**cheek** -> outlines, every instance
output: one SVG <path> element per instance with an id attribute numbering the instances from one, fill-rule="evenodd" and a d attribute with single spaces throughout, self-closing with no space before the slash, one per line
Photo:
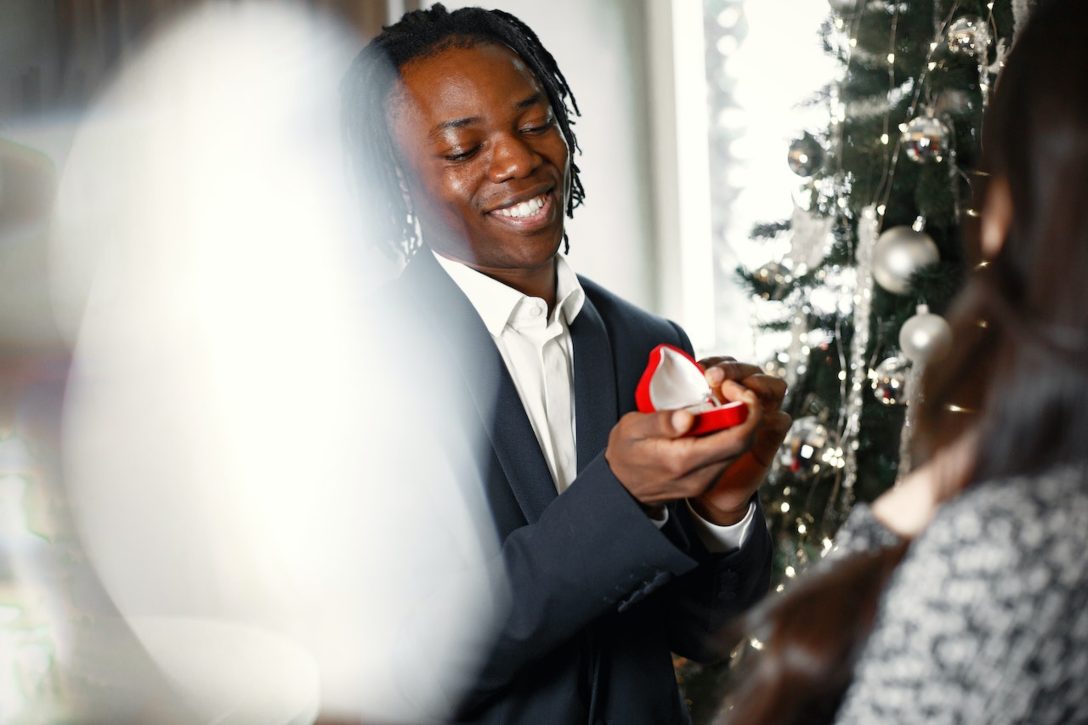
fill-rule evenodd
<path id="1" fill-rule="evenodd" d="M 411 182 L 412 195 L 434 207 L 442 208 L 460 205 L 466 199 L 471 197 L 470 185 L 463 175 L 454 170 L 441 167 L 416 169 Z"/>
<path id="2" fill-rule="evenodd" d="M 475 191 L 475 187 L 469 175 L 461 173 L 451 173 L 445 175 L 443 184 L 444 196 L 450 203 L 467 206 L 471 204 Z"/>
<path id="3" fill-rule="evenodd" d="M 432 223 L 449 230 L 462 230 L 472 223 L 475 217 L 473 200 L 474 186 L 469 178 L 458 169 L 442 169 L 437 173 L 433 173 L 422 179 L 417 178 L 417 184 L 413 192 L 414 198 L 419 202 L 417 206 L 422 216 Z"/>
<path id="4" fill-rule="evenodd" d="M 565 174 L 569 172 L 570 152 L 565 139 L 559 130 L 556 128 L 547 140 L 548 151 L 546 153 L 553 163 L 561 169 Z"/>
<path id="5" fill-rule="evenodd" d="M 549 157 L 554 165 L 559 168 L 562 174 L 563 181 L 564 201 L 569 200 L 570 192 L 572 183 L 571 166 L 571 159 L 568 147 L 560 134 L 558 142 L 554 146 Z"/>

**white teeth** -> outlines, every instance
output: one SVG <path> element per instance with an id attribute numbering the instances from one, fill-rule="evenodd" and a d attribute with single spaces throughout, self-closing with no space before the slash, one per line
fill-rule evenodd
<path id="1" fill-rule="evenodd" d="M 516 204 L 510 207 L 497 210 L 496 213 L 505 217 L 517 219 L 524 218 L 532 215 L 539 211 L 545 204 L 545 198 L 543 194 L 541 196 Z"/>

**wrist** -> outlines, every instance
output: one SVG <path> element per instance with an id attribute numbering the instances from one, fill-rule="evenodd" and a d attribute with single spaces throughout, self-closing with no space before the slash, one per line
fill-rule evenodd
<path id="1" fill-rule="evenodd" d="M 712 504 L 699 497 L 688 499 L 688 503 L 696 514 L 708 522 L 718 526 L 731 526 L 741 522 L 747 514 L 751 504 L 747 501 L 737 508 L 723 508 Z"/>

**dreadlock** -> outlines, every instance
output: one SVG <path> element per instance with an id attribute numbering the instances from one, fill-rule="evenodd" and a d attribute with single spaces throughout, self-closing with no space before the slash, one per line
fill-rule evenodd
<path id="1" fill-rule="evenodd" d="M 580 115 L 576 100 L 556 61 L 529 27 L 508 12 L 471 7 L 449 12 L 440 2 L 428 9 L 409 12 L 397 23 L 385 27 L 356 57 L 342 83 L 342 126 L 367 220 L 375 225 L 380 245 L 390 256 L 410 258 L 422 244 L 419 227 L 385 115 L 391 92 L 402 66 L 413 60 L 433 56 L 451 47 L 466 47 L 485 42 L 503 44 L 520 56 L 543 87 L 571 154 L 571 188 L 566 211 L 569 218 L 585 198 L 578 167 L 573 161 L 574 151 L 580 151 L 573 129 L 571 114 Z M 374 194 L 367 189 L 397 190 L 393 193 Z M 569 251 L 569 242 L 564 231 L 565 251 Z"/>

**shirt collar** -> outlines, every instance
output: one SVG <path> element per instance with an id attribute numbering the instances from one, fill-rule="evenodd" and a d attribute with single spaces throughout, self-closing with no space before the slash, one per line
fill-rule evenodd
<path id="1" fill-rule="evenodd" d="M 481 318 L 491 335 L 499 336 L 520 304 L 531 298 L 522 293 L 460 262 L 452 260 L 430 250 L 439 264 L 466 296 Z M 557 311 L 569 325 L 576 318 L 584 304 L 585 293 L 575 273 L 564 257 L 556 255 L 557 293 Z"/>

